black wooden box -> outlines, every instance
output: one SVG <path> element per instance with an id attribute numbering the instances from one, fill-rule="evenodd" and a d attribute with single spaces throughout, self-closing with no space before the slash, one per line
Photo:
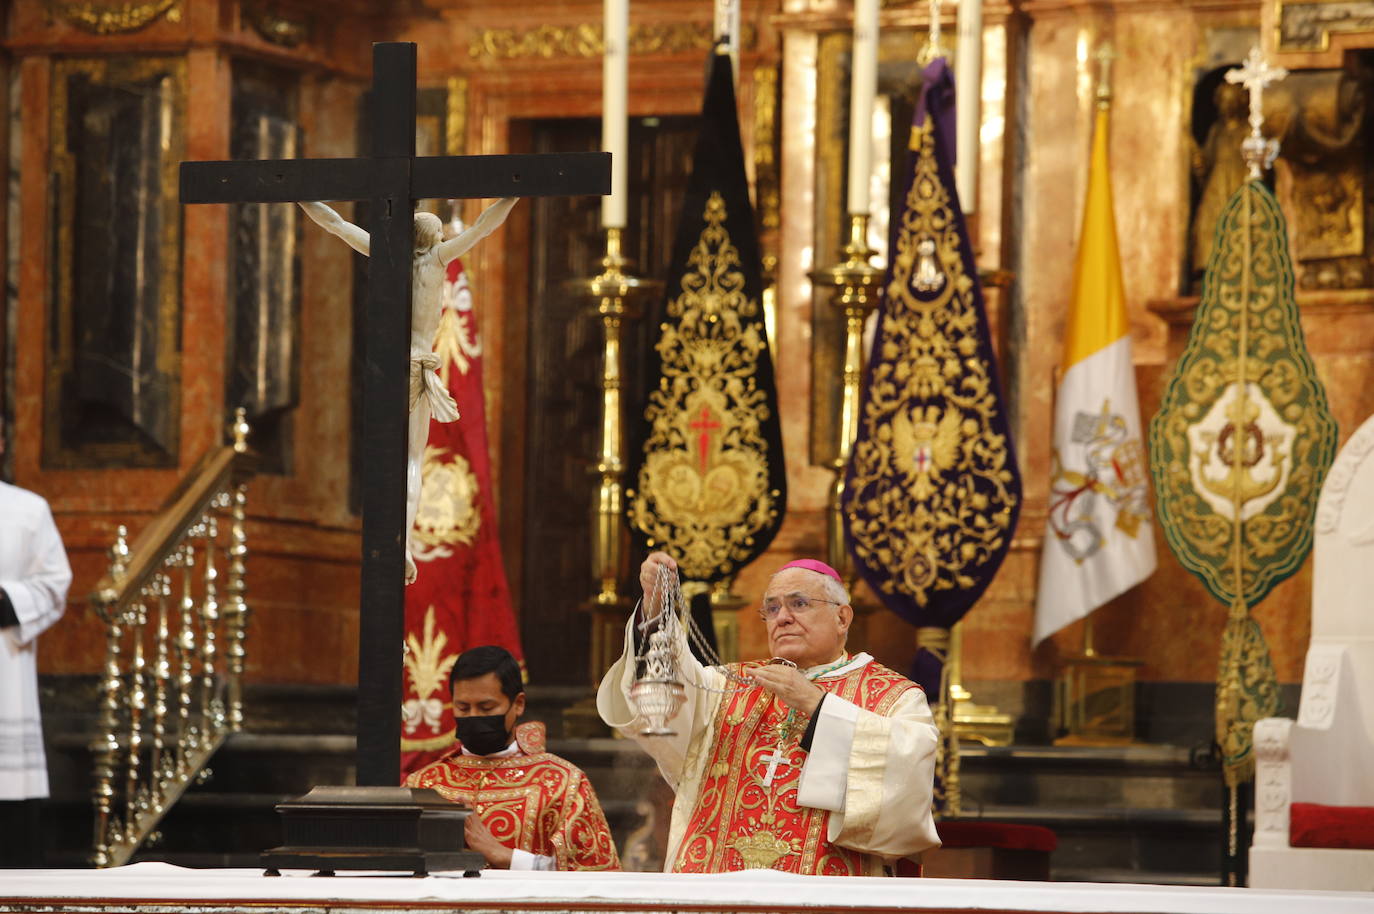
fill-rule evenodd
<path id="1" fill-rule="evenodd" d="M 433 788 L 320 786 L 304 796 L 276 807 L 283 823 L 283 846 L 262 852 L 261 859 L 267 875 L 278 875 L 281 869 L 312 869 L 325 876 L 340 870 L 406 871 L 418 876 L 440 871 L 463 871 L 465 875 L 475 875 L 486 864 L 482 855 L 465 849 L 464 822 L 470 811 L 443 798 Z"/>

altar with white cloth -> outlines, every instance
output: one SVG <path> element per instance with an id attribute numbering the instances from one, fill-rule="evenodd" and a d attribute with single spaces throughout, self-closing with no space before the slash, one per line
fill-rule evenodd
<path id="1" fill-rule="evenodd" d="M 801 876 L 763 869 L 711 875 L 616 872 L 611 873 L 486 871 L 474 879 L 455 873 L 418 878 L 391 874 L 355 874 L 323 879 L 298 870 L 270 879 L 257 870 L 187 869 L 159 863 L 143 863 L 107 870 L 21 870 L 8 872 L 0 883 L 0 912 L 98 914 L 110 912 L 223 914 L 251 910 L 257 914 L 324 909 L 350 911 L 462 910 L 472 912 L 688 912 L 865 912 L 900 911 L 1059 912 L 1117 914 L 1280 914 L 1340 914 L 1371 911 L 1374 897 L 1368 894 L 1081 883 L 1044 883 L 976 880 Z"/>

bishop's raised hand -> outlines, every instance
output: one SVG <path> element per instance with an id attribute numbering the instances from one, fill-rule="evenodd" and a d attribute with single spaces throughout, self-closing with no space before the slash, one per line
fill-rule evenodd
<path id="1" fill-rule="evenodd" d="M 661 609 L 661 602 L 658 598 L 657 587 L 660 574 L 665 570 L 675 574 L 678 568 L 676 561 L 665 552 L 657 551 L 649 554 L 641 566 L 639 578 L 644 597 L 643 604 L 643 616 L 646 621 L 657 617 Z"/>

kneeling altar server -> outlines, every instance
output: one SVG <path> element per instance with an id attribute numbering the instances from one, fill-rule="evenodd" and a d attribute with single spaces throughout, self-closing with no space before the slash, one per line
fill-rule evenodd
<path id="1" fill-rule="evenodd" d="M 594 790 L 584 773 L 571 763 L 545 750 L 545 729 L 541 722 L 514 723 L 526 706 L 519 665 L 506 649 L 489 645 L 470 649 L 457 658 L 450 675 L 457 742 L 452 752 L 406 778 L 405 786 L 436 789 L 443 797 L 476 811 L 465 820 L 467 846 L 483 855 L 491 867 L 521 870 L 618 870 L 620 866 L 614 843 Z"/>
<path id="2" fill-rule="evenodd" d="M 845 647 L 853 611 L 838 573 L 822 562 L 804 559 L 787 564 L 769 582 L 759 612 L 766 626 L 772 660 L 706 668 L 691 655 L 681 627 L 675 662 L 686 687 L 684 704 L 669 724 L 676 736 L 646 736 L 629 692 L 636 682 L 636 627 L 651 628 L 662 604 L 659 582 L 677 566 L 665 553 L 652 553 L 641 568 L 645 619 L 632 618 L 627 627 L 625 653 L 601 681 L 597 707 L 604 721 L 635 740 L 656 759 L 661 773 L 676 792 L 664 870 L 696 873 L 761 868 L 822 875 L 884 875 L 900 860 L 939 845 L 932 815 L 933 774 L 938 733 L 921 687 L 862 653 L 850 654 Z"/>

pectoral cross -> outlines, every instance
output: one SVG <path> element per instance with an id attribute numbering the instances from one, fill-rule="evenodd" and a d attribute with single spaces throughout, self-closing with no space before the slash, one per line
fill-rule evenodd
<path id="1" fill-rule="evenodd" d="M 776 775 L 777 769 L 780 764 L 790 764 L 788 756 L 783 754 L 782 745 L 774 746 L 773 752 L 764 758 L 768 761 L 768 767 L 761 785 L 765 787 L 770 787 Z"/>
<path id="2" fill-rule="evenodd" d="M 1249 122 L 1252 134 L 1242 143 L 1242 153 L 1249 166 L 1249 179 L 1261 179 L 1263 169 L 1270 166 L 1278 151 L 1278 145 L 1275 140 L 1262 138 L 1261 131 L 1264 119 L 1261 108 L 1263 91 L 1269 85 L 1285 78 L 1289 74 L 1285 68 L 1270 66 L 1258 46 L 1253 46 L 1242 67 L 1228 70 L 1225 75 L 1227 83 L 1240 84 L 1249 92 Z"/>

